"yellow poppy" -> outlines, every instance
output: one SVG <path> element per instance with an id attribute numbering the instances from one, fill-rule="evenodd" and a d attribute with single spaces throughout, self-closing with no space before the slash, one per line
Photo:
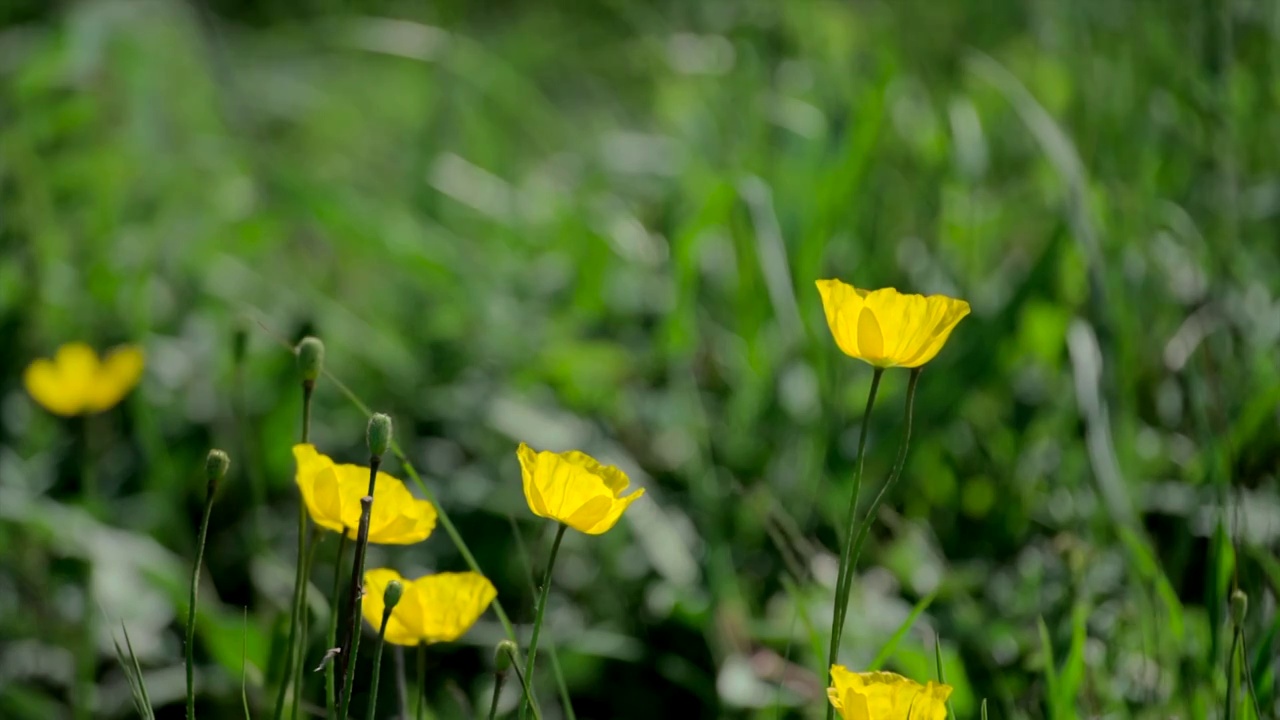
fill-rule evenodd
<path id="1" fill-rule="evenodd" d="M 838 346 L 845 354 L 881 368 L 898 367 L 914 368 L 925 364 L 938 354 L 954 328 L 971 311 L 968 302 L 941 295 L 926 296 L 900 293 L 892 287 L 871 291 L 856 288 L 839 280 L 817 280 L 828 324 Z"/>
<path id="2" fill-rule="evenodd" d="M 831 667 L 832 686 L 827 690 L 829 701 L 844 720 L 943 720 L 948 716 L 945 703 L 952 691 L 951 686 L 930 681 L 924 686 L 908 678 L 889 672 L 854 673 L 839 664 Z"/>
<path id="3" fill-rule="evenodd" d="M 39 358 L 32 362 L 24 372 L 24 384 L 31 397 L 51 412 L 64 416 L 71 416 L 101 412 L 114 406 L 139 383 L 144 366 L 144 353 L 137 345 L 124 345 L 114 349 L 101 359 L 90 346 L 79 342 L 63 344 L 57 351 L 53 359 Z"/>
<path id="4" fill-rule="evenodd" d="M 620 494 L 630 485 L 627 476 L 616 467 L 603 465 L 580 451 L 563 452 L 535 451 L 522 442 L 517 451 L 522 470 L 524 493 L 528 504 L 534 515 L 555 520 L 587 534 L 598 535 L 612 528 L 629 505 L 644 494 L 643 488 L 625 497 Z"/>
<path id="5" fill-rule="evenodd" d="M 365 572 L 362 605 L 363 617 L 376 629 L 380 627 L 384 605 L 384 592 L 389 581 L 398 580 L 403 583 L 403 593 L 388 621 L 385 634 L 386 641 L 398 645 L 413 646 L 423 643 L 449 642 L 458 639 L 472 627 L 496 596 L 496 590 L 491 582 L 482 575 L 472 572 L 431 574 L 409 582 L 393 569 L 381 568 Z"/>
<path id="6" fill-rule="evenodd" d="M 369 468 L 348 464 L 337 464 L 308 444 L 297 444 L 293 448 L 297 469 L 296 480 L 309 514 L 317 525 L 336 532 L 345 532 L 350 539 L 356 539 L 362 510 L 359 502 L 368 492 Z M 379 471 L 371 510 L 368 541 L 377 544 L 414 544 L 427 538 L 435 528 L 437 513 L 431 503 L 414 497 L 401 480 Z"/>

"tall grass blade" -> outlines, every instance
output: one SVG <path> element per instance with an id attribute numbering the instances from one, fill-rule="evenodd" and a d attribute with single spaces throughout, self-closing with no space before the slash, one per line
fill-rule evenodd
<path id="1" fill-rule="evenodd" d="M 880 649 L 868 668 L 869 672 L 879 670 L 893 653 L 902 639 L 912 628 L 919 617 L 931 604 L 936 596 L 936 592 L 927 595 L 917 602 L 903 622 L 889 639 Z M 939 676 L 941 679 L 941 665 L 939 661 Z"/>

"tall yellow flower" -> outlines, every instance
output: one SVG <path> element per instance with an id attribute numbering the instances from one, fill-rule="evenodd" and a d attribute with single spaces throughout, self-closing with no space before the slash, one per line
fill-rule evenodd
<path id="1" fill-rule="evenodd" d="M 854 673 L 839 664 L 831 667 L 832 686 L 827 690 L 829 701 L 844 720 L 945 720 L 947 713 L 945 702 L 952 692 L 951 686 L 930 681 L 925 686 L 898 674 L 887 672 Z"/>
<path id="2" fill-rule="evenodd" d="M 299 444 L 292 447 L 297 469 L 296 480 L 309 514 L 317 525 L 336 532 L 345 532 L 349 539 L 357 539 L 361 510 L 360 501 L 368 492 L 369 468 L 348 464 L 337 464 L 308 444 Z M 368 541 L 377 544 L 412 544 L 426 539 L 435 528 L 437 513 L 431 502 L 414 498 L 402 481 L 382 472 L 378 472 L 370 519 Z"/>
<path id="3" fill-rule="evenodd" d="M 816 281 L 822 299 L 827 322 L 839 348 L 848 355 L 880 368 L 899 367 L 915 368 L 927 363 L 940 351 L 954 328 L 970 311 L 968 302 L 940 295 L 903 294 L 892 288 L 870 291 L 856 288 L 836 279 Z"/>
<path id="4" fill-rule="evenodd" d="M 61 345 L 53 359 L 39 358 L 32 362 L 24 372 L 24 384 L 31 397 L 51 412 L 65 417 L 100 412 L 112 408 L 139 383 L 145 363 L 142 349 L 134 345 L 124 345 L 114 349 L 101 359 L 91 347 L 81 342 L 74 342 Z"/>
<path id="5" fill-rule="evenodd" d="M 587 534 L 598 535 L 612 528 L 629 505 L 644 494 L 643 488 L 623 498 L 622 493 L 630 485 L 627 476 L 616 467 L 603 465 L 584 453 L 577 451 L 558 453 L 547 451 L 536 452 L 525 443 L 521 443 L 517 451 L 522 470 L 524 495 L 534 515 L 555 520 Z"/>
<path id="6" fill-rule="evenodd" d="M 364 576 L 363 616 L 375 629 L 380 627 L 384 606 L 384 592 L 389 581 L 398 580 L 403 583 L 403 594 L 393 610 L 387 624 L 385 638 L 390 643 L 408 646 L 454 641 L 467 632 L 484 612 L 496 596 L 496 589 L 486 577 L 474 572 L 432 574 L 410 581 L 391 568 L 368 570 Z"/>

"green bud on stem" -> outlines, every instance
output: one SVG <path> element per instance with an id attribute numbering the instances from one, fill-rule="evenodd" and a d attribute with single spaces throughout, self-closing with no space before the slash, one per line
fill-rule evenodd
<path id="1" fill-rule="evenodd" d="M 325 351 L 323 343 L 317 338 L 310 336 L 301 339 L 296 349 L 299 370 L 305 382 L 314 384 L 322 372 L 323 368 Z"/>
<path id="2" fill-rule="evenodd" d="M 392 438 L 392 422 L 390 417 L 381 413 L 375 413 L 369 420 L 367 432 L 367 442 L 372 457 L 380 459 L 388 449 Z"/>
<path id="3" fill-rule="evenodd" d="M 403 593 L 403 584 L 397 580 L 391 580 L 385 588 L 383 599 L 384 605 L 384 613 L 390 613 L 399 602 Z"/>
<path id="4" fill-rule="evenodd" d="M 229 469 L 230 459 L 226 452 L 218 449 L 213 449 L 208 452 L 206 463 L 206 474 L 208 495 L 212 496 L 216 491 L 218 484 L 225 476 Z"/>
<path id="5" fill-rule="evenodd" d="M 1230 599 L 1230 612 L 1232 621 L 1235 627 L 1239 628 L 1243 626 L 1247 614 L 1248 606 L 1248 597 L 1246 593 L 1239 589 L 1235 589 L 1231 594 Z"/>
<path id="6" fill-rule="evenodd" d="M 497 644 L 495 650 L 495 672 L 499 674 L 505 674 L 510 668 L 513 662 L 517 648 L 514 642 L 504 639 Z"/>

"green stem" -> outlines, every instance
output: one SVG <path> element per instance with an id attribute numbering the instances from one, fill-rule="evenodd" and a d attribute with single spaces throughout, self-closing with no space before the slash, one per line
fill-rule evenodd
<path id="1" fill-rule="evenodd" d="M 549 643 L 547 648 L 566 720 L 577 720 L 563 673 L 559 662 L 557 649 L 555 643 Z M 509 514 L 507 516 L 517 548 L 524 573 L 527 578 L 532 595 L 537 595 L 536 578 L 530 563 L 530 558 L 521 533 L 513 515 Z M 516 666 L 520 664 L 519 656 L 515 656 L 512 661 Z"/>
<path id="2" fill-rule="evenodd" d="M 917 368 L 912 371 L 907 387 L 903 437 L 900 444 L 897 458 L 889 476 L 875 497 L 860 527 L 854 544 L 850 567 L 856 567 L 862 549 L 872 524 L 887 493 L 897 482 L 904 468 L 912 432 L 913 422 L 914 399 L 922 368 Z"/>
<path id="3" fill-rule="evenodd" d="M 1225 720 L 1231 720 L 1235 715 L 1236 703 L 1235 699 L 1236 681 L 1236 672 L 1235 668 L 1237 651 L 1240 637 L 1240 630 L 1234 629 L 1228 658 L 1227 671 L 1227 688 L 1225 701 L 1224 716 Z"/>
<path id="4" fill-rule="evenodd" d="M 339 713 L 339 720 L 346 720 L 354 682 L 354 666 L 359 647 L 364 565 L 368 541 L 369 527 L 377 474 L 381 458 L 373 455 L 370 461 L 370 478 L 367 496 L 361 498 L 362 511 L 357 536 L 354 554 L 352 575 L 350 581 L 347 620 L 345 627 L 346 641 L 342 652 L 339 656 L 339 676 L 342 680 L 343 690 Z"/>
<path id="5" fill-rule="evenodd" d="M 379 631 L 378 644 L 375 651 L 373 671 L 369 700 L 366 715 L 366 720 L 374 720 L 378 693 L 379 682 L 381 671 L 381 660 L 385 645 L 385 631 L 393 608 L 387 607 L 383 612 Z"/>
<path id="6" fill-rule="evenodd" d="M 211 486 L 206 494 L 198 540 L 196 561 L 193 569 L 190 587 L 185 645 L 186 653 L 187 720 L 195 720 L 194 665 L 194 640 L 197 612 L 197 600 L 199 580 L 208 530 L 215 494 Z"/>
<path id="7" fill-rule="evenodd" d="M 855 464 L 853 487 L 844 525 L 845 541 L 842 548 L 837 576 L 836 601 L 833 614 L 828 661 L 823 673 L 824 679 L 832 666 L 836 664 L 845 615 L 851 574 L 848 569 L 849 559 L 852 548 L 858 498 L 861 490 L 865 449 L 871 420 L 871 415 L 884 370 L 876 367 L 873 374 L 863 415 Z M 828 720 L 833 719 L 833 709 L 828 703 L 827 714 Z"/>
<path id="8" fill-rule="evenodd" d="M 294 689 L 290 717 L 295 720 L 300 717 L 300 702 L 304 687 L 304 668 L 306 664 L 306 654 L 309 638 L 309 619 L 310 615 L 307 604 L 307 590 L 310 584 L 310 577 L 320 537 L 318 529 L 312 529 L 309 534 L 307 558 L 302 577 L 302 592 L 299 599 L 299 618 L 300 630 L 293 682 Z"/>
<path id="9" fill-rule="evenodd" d="M 287 696 L 294 673 L 294 663 L 297 652 L 296 647 L 298 635 L 298 619 L 301 611 L 303 587 L 303 576 L 305 571 L 307 548 L 307 509 L 300 501 L 298 511 L 298 536 L 297 559 L 295 573 L 294 593 L 291 601 L 290 626 L 287 642 L 283 670 L 275 704 L 273 716 L 276 720 L 282 720 Z"/>
<path id="10" fill-rule="evenodd" d="M 405 658 L 404 651 L 402 646 L 397 646 L 395 649 L 397 692 L 399 711 L 398 718 L 409 718 L 409 706 L 407 684 L 405 668 Z"/>
<path id="11" fill-rule="evenodd" d="M 520 682 L 523 694 L 524 702 L 529 703 L 533 716 L 534 720 L 542 720 L 539 708 L 534 700 L 532 690 L 529 682 L 529 678 L 525 673 L 521 671 L 519 664 L 515 662 L 517 658 L 513 652 L 512 657 L 512 668 L 516 674 L 517 678 Z"/>
<path id="12" fill-rule="evenodd" d="M 528 683 L 532 682 L 538 644 L 545 613 L 554 566 L 562 540 L 568 526 L 562 523 L 558 523 L 556 534 L 550 553 L 542 585 L 530 642 L 525 662 L 524 676 Z M 527 710 L 532 704 L 533 698 L 531 689 L 527 689 L 525 701 L 521 706 L 520 717 L 524 718 Z"/>
<path id="13" fill-rule="evenodd" d="M 488 720 L 495 720 L 497 716 L 497 712 L 503 683 L 505 677 L 505 673 L 499 672 L 495 672 L 495 683 L 492 695 L 490 708 L 488 715 Z"/>
<path id="14" fill-rule="evenodd" d="M 560 696 L 562 707 L 566 720 L 577 720 L 571 701 L 567 685 L 559 662 L 557 648 L 554 642 L 549 642 L 547 650 L 552 667 L 553 675 L 557 685 L 557 689 Z"/>
<path id="15" fill-rule="evenodd" d="M 341 533 L 335 563 L 330 620 L 326 643 L 326 653 L 336 647 L 339 610 L 341 603 L 342 563 L 347 540 L 347 535 L 345 530 Z M 331 720 L 336 718 L 338 698 L 335 677 L 336 673 L 335 669 L 336 659 L 330 659 L 325 665 L 326 703 L 327 717 Z"/>

